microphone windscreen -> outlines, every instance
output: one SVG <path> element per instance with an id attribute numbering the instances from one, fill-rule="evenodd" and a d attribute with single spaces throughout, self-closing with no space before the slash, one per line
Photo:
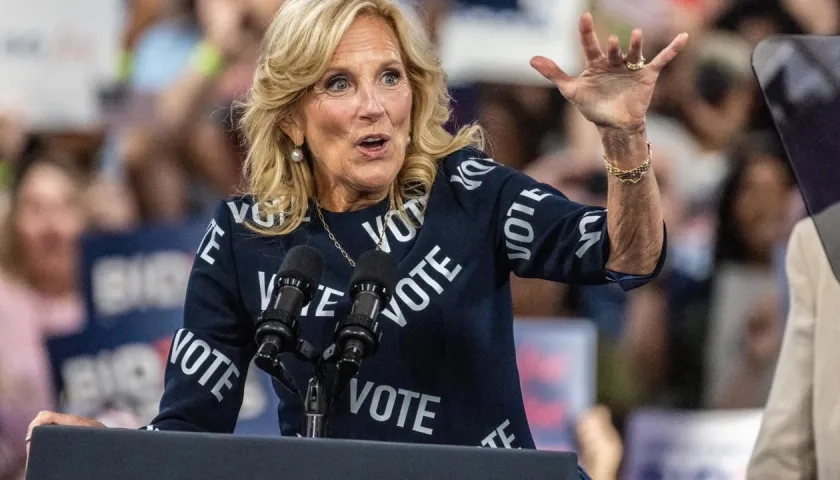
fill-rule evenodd
<path id="1" fill-rule="evenodd" d="M 323 273 L 324 267 L 324 261 L 323 257 L 319 251 L 311 246 L 300 245 L 292 248 L 288 251 L 282 263 L 278 274 L 278 278 L 295 278 L 304 281 L 308 290 L 304 293 L 311 299 L 315 294 Z"/>
<path id="2" fill-rule="evenodd" d="M 351 291 L 353 286 L 363 282 L 373 282 L 378 284 L 387 290 L 389 297 L 386 301 L 390 300 L 390 296 L 394 293 L 397 281 L 397 267 L 392 257 L 387 253 L 377 250 L 373 250 L 362 253 L 357 261 L 350 284 Z"/>

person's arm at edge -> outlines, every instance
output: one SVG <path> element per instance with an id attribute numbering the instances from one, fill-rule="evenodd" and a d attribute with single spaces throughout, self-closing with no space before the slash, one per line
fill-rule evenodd
<path id="1" fill-rule="evenodd" d="M 808 253 L 821 244 L 813 221 L 809 218 L 798 223 L 792 233 L 787 253 L 786 264 L 790 296 L 790 304 L 784 338 L 771 390 L 764 413 L 761 428 L 748 466 L 747 475 L 748 480 L 771 478 L 802 479 L 816 478 L 816 460 L 813 436 L 812 413 L 815 312 L 814 287 L 812 280 L 813 258 Z"/>

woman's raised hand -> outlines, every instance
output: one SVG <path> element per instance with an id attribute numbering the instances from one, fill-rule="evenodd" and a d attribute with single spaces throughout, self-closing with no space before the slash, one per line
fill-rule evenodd
<path id="1" fill-rule="evenodd" d="M 554 83 L 567 100 L 577 108 L 585 118 L 600 128 L 635 133 L 644 129 L 646 112 L 650 104 L 655 85 L 661 71 L 672 61 L 685 45 L 689 36 L 685 33 L 680 34 L 648 64 L 642 55 L 643 35 L 640 29 L 633 30 L 630 40 L 630 47 L 626 55 L 622 52 L 618 37 L 612 34 L 608 39 L 606 53 L 602 49 L 596 34 L 594 22 L 590 13 L 584 13 L 579 22 L 580 41 L 584 54 L 584 69 L 578 77 L 571 77 L 561 70 L 553 60 L 539 56 L 532 58 L 531 64 L 539 73 Z"/>

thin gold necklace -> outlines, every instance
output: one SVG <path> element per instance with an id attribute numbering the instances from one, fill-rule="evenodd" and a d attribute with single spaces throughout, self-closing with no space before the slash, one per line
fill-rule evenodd
<path id="1" fill-rule="evenodd" d="M 314 202 L 318 215 L 323 226 L 329 237 L 333 242 L 335 246 L 341 253 L 351 266 L 355 268 L 355 262 L 343 248 L 329 228 L 323 215 L 321 207 L 318 201 L 316 199 Z M 379 240 L 376 245 L 376 250 L 380 250 L 385 237 L 388 222 L 393 212 L 389 210 L 385 215 Z"/>

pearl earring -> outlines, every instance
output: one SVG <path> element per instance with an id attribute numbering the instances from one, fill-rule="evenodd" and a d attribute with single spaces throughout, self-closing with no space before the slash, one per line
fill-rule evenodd
<path id="1" fill-rule="evenodd" d="M 304 157 L 304 155 L 300 147 L 295 147 L 291 154 L 291 160 L 294 162 L 298 163 L 302 161 Z"/>
<path id="2" fill-rule="evenodd" d="M 410 145 L 411 143 L 411 138 L 410 134 L 407 138 L 407 145 Z"/>

